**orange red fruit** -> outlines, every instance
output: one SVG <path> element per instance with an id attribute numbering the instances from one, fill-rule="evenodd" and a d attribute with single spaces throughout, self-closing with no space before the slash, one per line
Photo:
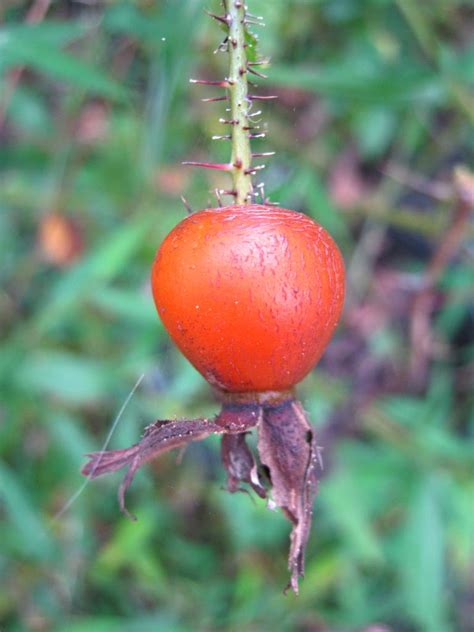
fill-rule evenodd
<path id="1" fill-rule="evenodd" d="M 158 250 L 152 269 L 152 290 L 158 313 L 165 327 L 180 350 L 209 383 L 223 391 L 235 392 L 276 391 L 289 389 L 303 379 L 320 358 L 339 320 L 344 298 L 344 265 L 339 249 L 328 233 L 307 215 L 274 206 L 252 205 L 208 209 L 192 214 L 179 223 L 166 237 Z"/>

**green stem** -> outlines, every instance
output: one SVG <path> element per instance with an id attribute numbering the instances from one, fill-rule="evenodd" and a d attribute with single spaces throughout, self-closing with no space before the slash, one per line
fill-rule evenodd
<path id="1" fill-rule="evenodd" d="M 252 180 L 250 171 L 252 158 L 250 145 L 248 112 L 249 108 L 247 72 L 247 60 L 245 46 L 245 3 L 238 0 L 224 0 L 224 6 L 229 24 L 229 55 L 230 59 L 229 72 L 229 96 L 232 125 L 231 123 L 232 151 L 231 157 L 233 188 L 237 204 L 245 204 L 251 201 L 253 190 Z"/>

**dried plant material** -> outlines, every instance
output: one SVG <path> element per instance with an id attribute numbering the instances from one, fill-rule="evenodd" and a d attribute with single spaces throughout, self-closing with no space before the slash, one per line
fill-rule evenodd
<path id="1" fill-rule="evenodd" d="M 46 215 L 42 219 L 39 227 L 37 240 L 41 255 L 47 262 L 60 267 L 65 267 L 75 262 L 81 256 L 83 249 L 83 244 L 82 235 L 78 225 L 71 219 L 61 214 L 52 212 Z"/>
<path id="2" fill-rule="evenodd" d="M 275 504 L 280 507 L 293 526 L 288 564 L 291 575 L 289 586 L 298 594 L 298 578 L 304 576 L 304 553 L 311 526 L 312 516 L 312 505 L 317 489 L 316 468 L 318 461 L 318 449 L 313 431 L 299 402 L 290 399 L 279 405 L 265 408 L 262 422 L 260 426 L 258 446 L 261 461 L 268 469 L 272 487 L 272 497 Z"/>
<path id="3" fill-rule="evenodd" d="M 304 575 L 304 553 L 311 526 L 312 514 L 312 504 L 317 488 L 316 470 L 319 454 L 314 434 L 300 403 L 291 397 L 279 401 L 239 403 L 224 403 L 222 410 L 214 421 L 203 419 L 172 421 L 159 421 L 147 427 L 140 441 L 129 448 L 88 454 L 90 460 L 82 470 L 83 475 L 93 478 L 128 466 L 127 471 L 118 491 L 120 509 L 131 518 L 136 519 L 125 507 L 125 494 L 137 470 L 146 462 L 174 448 L 182 448 L 191 442 L 201 440 L 212 434 L 222 434 L 221 457 L 228 476 L 227 490 L 232 493 L 243 490 L 241 484 L 246 483 L 262 498 L 267 498 L 267 491 L 260 480 L 257 463 L 246 442 L 246 436 L 252 428 L 257 427 L 259 436 L 258 449 L 261 463 L 269 474 L 272 500 L 270 505 L 279 507 L 292 524 L 291 543 L 288 564 L 291 576 L 288 588 L 298 593 L 298 579 Z"/>

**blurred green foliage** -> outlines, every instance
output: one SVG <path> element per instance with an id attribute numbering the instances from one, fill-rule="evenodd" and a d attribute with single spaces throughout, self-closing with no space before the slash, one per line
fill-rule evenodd
<path id="1" fill-rule="evenodd" d="M 284 519 L 243 494 L 225 494 L 216 440 L 190 447 L 179 467 L 172 454 L 143 469 L 129 494 L 129 504 L 140 520 L 133 524 L 120 514 L 116 502 L 117 475 L 87 485 L 70 506 L 65 506 L 82 484 L 80 469 L 86 452 L 100 448 L 121 405 L 141 374 L 146 376 L 118 423 L 110 446 L 124 446 L 137 440 L 144 426 L 155 419 L 215 413 L 209 387 L 171 345 L 154 312 L 148 282 L 150 264 L 161 238 L 185 215 L 179 198 L 183 193 L 195 208 L 217 204 L 211 190 L 224 184 L 220 176 L 184 170 L 182 159 L 228 159 L 228 145 L 209 141 L 220 129 L 221 104 L 201 104 L 212 89 L 188 86 L 189 76 L 217 77 L 225 74 L 225 56 L 213 54 L 221 34 L 202 9 L 220 9 L 212 0 L 54 1 L 40 24 L 27 23 L 26 13 L 42 1 L 3 0 L 0 9 L 0 296 L 0 629 L 11 631 L 105 632 L 278 630 L 321 631 L 381 630 L 432 632 L 467 630 L 472 622 L 473 462 L 473 275 L 470 227 L 437 284 L 426 370 L 416 387 L 406 376 L 410 355 L 410 308 L 432 253 L 453 221 L 453 201 L 416 192 L 421 178 L 448 187 L 454 165 L 472 160 L 474 59 L 472 3 L 459 0 L 408 0 L 249 0 L 251 11 L 264 16 L 267 27 L 259 32 L 260 52 L 273 58 L 263 90 L 279 94 L 279 102 L 265 105 L 263 119 L 269 134 L 261 149 L 278 151 L 265 172 L 266 192 L 283 205 L 305 211 L 329 229 L 345 251 L 349 283 L 346 315 L 325 360 L 301 385 L 301 395 L 324 444 L 327 465 L 317 501 L 301 597 L 283 596 L 288 530 Z"/>

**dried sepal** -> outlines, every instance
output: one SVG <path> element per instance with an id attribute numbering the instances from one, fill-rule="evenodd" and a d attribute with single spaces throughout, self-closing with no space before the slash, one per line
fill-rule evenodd
<path id="1" fill-rule="evenodd" d="M 318 450 L 313 429 L 307 419 L 301 404 L 294 400 L 288 400 L 278 405 L 265 407 L 262 421 L 259 427 L 258 449 L 262 464 L 268 468 L 272 489 L 272 499 L 292 523 L 291 542 L 288 564 L 291 576 L 287 589 L 291 587 L 294 592 L 298 594 L 298 578 L 304 576 L 304 553 L 311 526 L 313 501 L 317 490 L 316 467 L 318 463 Z"/>
<path id="2" fill-rule="evenodd" d="M 227 490 L 232 493 L 239 491 L 245 491 L 239 484 L 243 482 L 249 484 L 252 488 L 261 498 L 265 498 L 267 494 L 259 479 L 256 463 L 254 457 L 246 443 L 246 433 L 240 433 L 238 434 L 226 434 L 222 436 L 221 453 L 222 461 L 226 470 L 228 475 Z"/>
<path id="3" fill-rule="evenodd" d="M 127 511 L 125 504 L 125 494 L 132 481 L 137 470 L 146 462 L 170 450 L 184 446 L 193 441 L 201 440 L 214 433 L 220 434 L 224 431 L 223 427 L 207 419 L 195 419 L 193 420 L 165 421 L 158 421 L 148 426 L 139 442 L 131 447 L 126 449 L 96 452 L 87 455 L 90 460 L 82 470 L 82 474 L 92 479 L 104 474 L 109 473 L 128 466 L 127 472 L 119 488 L 118 497 L 121 510 L 131 518 L 136 518 Z"/>
<path id="4" fill-rule="evenodd" d="M 246 491 L 240 484 L 248 484 L 260 498 L 267 498 L 267 491 L 259 478 L 257 462 L 246 442 L 246 436 L 253 427 L 258 428 L 258 450 L 261 464 L 266 468 L 270 480 L 272 504 L 280 508 L 292 524 L 291 541 L 288 564 L 291 576 L 288 588 L 298 593 L 298 579 L 304 575 L 304 553 L 311 526 L 313 501 L 317 487 L 316 471 L 320 457 L 314 434 L 300 403 L 289 394 L 282 398 L 271 392 L 268 400 L 263 393 L 253 401 L 240 401 L 238 397 L 224 399 L 222 410 L 214 420 L 202 419 L 171 421 L 158 421 L 147 427 L 140 441 L 128 449 L 97 452 L 88 455 L 90 459 L 81 472 L 85 475 L 92 478 L 129 466 L 118 492 L 120 508 L 125 514 L 134 519 L 125 506 L 125 494 L 137 470 L 146 462 L 174 448 L 182 448 L 191 442 L 201 440 L 212 434 L 222 435 L 221 457 L 228 476 L 227 487 L 229 492 Z"/>

